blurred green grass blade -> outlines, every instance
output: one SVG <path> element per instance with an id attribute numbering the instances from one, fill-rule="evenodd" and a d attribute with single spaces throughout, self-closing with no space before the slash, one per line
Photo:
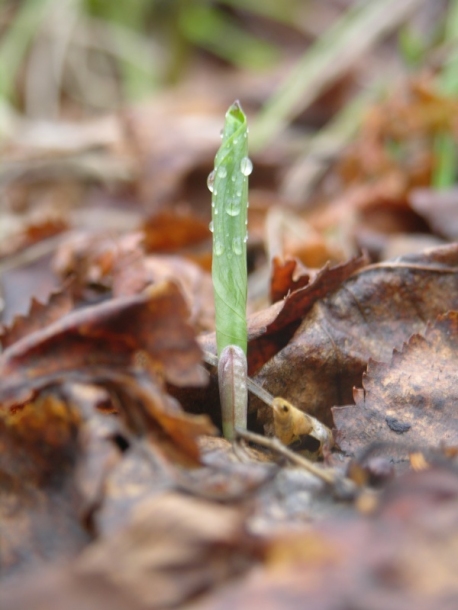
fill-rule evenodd
<path id="1" fill-rule="evenodd" d="M 295 26 L 295 15 L 297 14 L 300 2 L 296 0 L 283 0 L 279 2 L 275 0 L 221 0 L 221 3 L 234 8 L 250 12 L 254 14 L 268 18 L 275 21 Z"/>
<path id="2" fill-rule="evenodd" d="M 216 9 L 201 5 L 194 5 L 190 3 L 180 13 L 180 26 L 184 36 L 193 43 L 242 68 L 255 69 L 266 68 L 279 59 L 279 52 L 273 45 L 258 39 L 243 30 L 224 13 Z"/>
<path id="3" fill-rule="evenodd" d="M 214 289 L 217 347 L 219 356 L 226 345 L 234 345 L 240 347 L 246 354 L 247 344 L 246 306 L 247 294 L 247 273 L 246 250 L 248 190 L 248 177 L 252 168 L 251 162 L 248 158 L 247 125 L 246 117 L 239 103 L 235 102 L 229 109 L 226 114 L 221 146 L 216 155 L 214 169 L 209 178 L 209 187 L 212 192 L 212 214 L 213 248 L 212 273 Z"/>
<path id="4" fill-rule="evenodd" d="M 54 4 L 55 0 L 24 0 L 18 10 L 0 42 L 0 97 L 11 99 L 13 95 L 15 80 L 20 68 L 22 62 L 28 50 L 29 46 L 37 31 L 43 22 L 50 7 Z"/>
<path id="5" fill-rule="evenodd" d="M 435 163 L 431 182 L 433 187 L 439 189 L 445 189 L 450 187 L 456 182 L 458 157 L 457 144 L 452 134 L 448 132 L 442 132 L 436 136 L 434 144 L 434 157 Z M 444 67 L 439 77 L 439 89 L 443 94 L 456 97 L 458 94 L 458 56 L 454 52 L 449 58 Z M 447 16 L 444 42 L 448 43 L 452 45 L 458 43 L 458 0 L 452 0 L 450 4 Z"/>
<path id="6" fill-rule="evenodd" d="M 287 126 L 290 121 L 309 105 L 339 76 L 347 70 L 382 36 L 402 22 L 423 0 L 373 0 L 354 5 L 323 35 L 318 39 L 299 61 L 277 92 L 267 103 L 258 116 L 253 126 L 251 141 L 253 150 L 260 150 L 271 142 L 279 132 Z"/>

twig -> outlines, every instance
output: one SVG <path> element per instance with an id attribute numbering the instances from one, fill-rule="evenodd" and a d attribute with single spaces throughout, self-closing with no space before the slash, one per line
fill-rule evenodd
<path id="1" fill-rule="evenodd" d="M 357 493 L 358 489 L 355 483 L 333 469 L 325 469 L 321 467 L 302 456 L 290 450 L 286 447 L 276 438 L 270 438 L 244 430 L 236 429 L 237 436 L 246 441 L 255 443 L 285 457 L 294 464 L 305 470 L 325 483 L 333 488 L 337 496 L 342 499 L 353 499 Z"/>

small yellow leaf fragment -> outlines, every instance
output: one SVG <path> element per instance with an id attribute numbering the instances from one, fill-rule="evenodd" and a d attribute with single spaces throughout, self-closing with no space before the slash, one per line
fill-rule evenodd
<path id="1" fill-rule="evenodd" d="M 333 439 L 331 430 L 315 418 L 300 410 L 284 399 L 280 397 L 275 397 L 272 401 L 274 428 L 275 435 L 284 445 L 289 446 L 296 442 L 300 442 L 304 436 L 310 436 L 319 441 L 320 445 L 318 453 L 322 453 L 324 447 L 330 448 L 333 444 Z"/>

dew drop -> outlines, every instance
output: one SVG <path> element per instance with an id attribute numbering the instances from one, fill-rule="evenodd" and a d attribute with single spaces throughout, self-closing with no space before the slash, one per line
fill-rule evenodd
<path id="1" fill-rule="evenodd" d="M 220 133 L 220 135 L 219 133 L 221 139 L 223 138 L 224 134 L 224 128 L 221 128 Z"/>
<path id="2" fill-rule="evenodd" d="M 235 138 L 233 141 L 234 145 L 237 145 L 238 143 L 238 138 Z"/>
<path id="3" fill-rule="evenodd" d="M 215 178 L 215 170 L 214 170 L 208 175 L 207 180 L 207 186 L 209 190 L 209 191 L 213 193 L 213 190 Z"/>
<path id="4" fill-rule="evenodd" d="M 228 215 L 234 217 L 239 215 L 240 213 L 241 208 L 239 202 L 235 200 L 232 200 L 226 207 L 225 209 Z"/>
<path id="5" fill-rule="evenodd" d="M 241 255 L 243 252 L 243 246 L 242 239 L 239 237 L 235 237 L 232 241 L 232 251 L 237 255 Z"/>
<path id="6" fill-rule="evenodd" d="M 215 209 L 214 212 L 215 215 L 218 215 L 218 209 Z"/>
<path id="7" fill-rule="evenodd" d="M 213 191 L 213 193 L 216 197 L 218 191 L 217 191 L 216 187 Z"/>
<path id="8" fill-rule="evenodd" d="M 249 157 L 244 157 L 241 161 L 240 168 L 243 175 L 248 176 L 252 173 L 253 169 L 253 165 L 251 159 L 250 161 Z"/>
<path id="9" fill-rule="evenodd" d="M 215 208 L 215 203 L 216 202 L 212 201 L 211 206 L 213 208 Z"/>
<path id="10" fill-rule="evenodd" d="M 246 233 L 243 241 L 246 243 L 248 240 L 248 230 Z"/>
<path id="11" fill-rule="evenodd" d="M 223 254 L 224 250 L 224 246 L 222 242 L 220 240 L 216 239 L 214 242 L 213 248 L 213 252 L 216 256 L 220 256 Z"/>
<path id="12" fill-rule="evenodd" d="M 221 178 L 225 178 L 227 176 L 227 172 L 226 168 L 222 166 L 218 170 L 218 176 Z"/>
<path id="13" fill-rule="evenodd" d="M 242 193 L 239 189 L 237 192 L 236 190 L 236 195 L 237 197 L 241 197 Z"/>
<path id="14" fill-rule="evenodd" d="M 213 232 L 214 228 L 213 222 L 212 220 L 209 224 L 209 228 L 210 232 L 214 233 Z"/>
<path id="15" fill-rule="evenodd" d="M 234 182 L 235 182 L 236 179 L 234 175 L 231 177 L 231 181 Z"/>

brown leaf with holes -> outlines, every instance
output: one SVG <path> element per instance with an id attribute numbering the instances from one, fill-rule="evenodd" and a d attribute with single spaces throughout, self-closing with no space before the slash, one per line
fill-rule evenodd
<path id="1" fill-rule="evenodd" d="M 437 319 L 435 323 L 428 327 L 424 335 L 413 335 L 400 353 L 395 350 L 390 363 L 370 362 L 367 371 L 363 376 L 363 389 L 355 391 L 355 406 L 335 407 L 333 411 L 338 443 L 342 450 L 349 455 L 357 454 L 374 443 L 383 443 L 376 453 L 395 461 L 407 461 L 409 452 L 425 450 L 434 447 L 458 445 L 458 419 L 456 413 L 456 405 L 458 398 L 458 388 L 456 382 L 456 363 L 458 356 L 458 312 L 450 312 Z M 400 446 L 406 448 L 400 453 L 392 447 Z"/>
<path id="2" fill-rule="evenodd" d="M 331 295 L 317 302 L 302 322 L 279 335 L 285 345 L 256 375 L 255 380 L 266 388 L 271 394 L 282 396 L 295 405 L 318 417 L 326 423 L 331 424 L 330 407 L 352 403 L 353 387 L 361 384 L 361 377 L 369 359 L 388 360 L 394 348 L 399 347 L 414 333 L 424 332 L 428 321 L 449 310 L 458 309 L 458 244 L 453 244 L 394 261 L 366 267 L 351 276 Z M 271 422 L 271 410 L 263 409 L 260 413 L 261 420 Z"/>

